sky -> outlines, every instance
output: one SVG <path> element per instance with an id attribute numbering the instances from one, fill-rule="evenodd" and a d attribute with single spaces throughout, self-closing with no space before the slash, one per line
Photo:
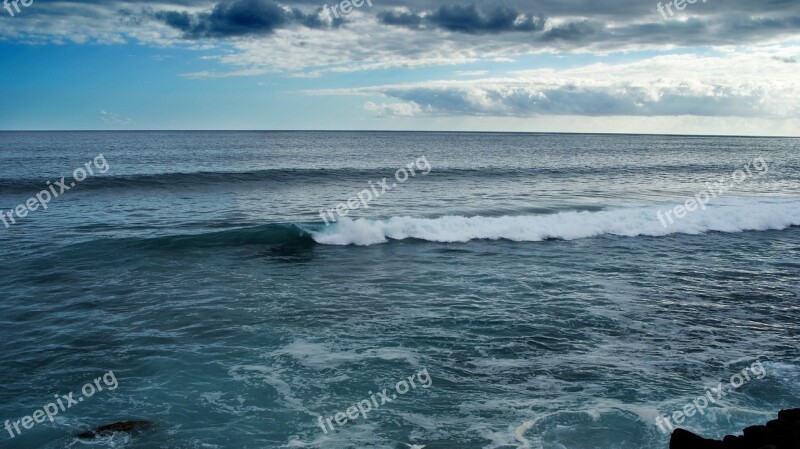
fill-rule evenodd
<path id="1" fill-rule="evenodd" d="M 537 0 L 449 1 L 415 0 L 304 0 L 281 2 L 270 0 L 128 0 L 5 0 L 0 14 L 0 130 L 407 130 L 569 132 L 800 136 L 800 0 Z"/>

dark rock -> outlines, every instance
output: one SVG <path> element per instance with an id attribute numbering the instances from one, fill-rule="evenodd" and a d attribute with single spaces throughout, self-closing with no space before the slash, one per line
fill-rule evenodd
<path id="1" fill-rule="evenodd" d="M 92 431 L 83 432 L 78 435 L 78 438 L 87 439 L 92 439 L 97 437 L 111 434 L 115 432 L 125 432 L 127 433 L 144 430 L 152 426 L 152 422 L 146 421 L 125 421 L 102 426 Z"/>
<path id="2" fill-rule="evenodd" d="M 800 408 L 790 410 L 784 410 L 779 413 L 777 420 L 770 421 L 765 425 L 753 426 L 745 428 L 742 436 L 736 436 L 728 435 L 721 441 L 706 439 L 683 429 L 677 429 L 672 433 L 669 449 L 800 449 Z"/>
<path id="3" fill-rule="evenodd" d="M 793 421 L 795 422 L 800 421 L 800 409 L 789 409 L 787 410 L 783 410 L 779 412 L 778 419 L 780 421 Z"/>
<path id="4" fill-rule="evenodd" d="M 723 449 L 722 442 L 703 438 L 691 432 L 678 428 L 672 434 L 670 444 L 670 449 L 680 448 L 681 449 Z"/>
<path id="5" fill-rule="evenodd" d="M 760 439 L 764 439 L 768 438 L 774 431 L 774 429 L 769 428 L 766 426 L 750 426 L 743 430 L 743 437 L 749 440 Z"/>

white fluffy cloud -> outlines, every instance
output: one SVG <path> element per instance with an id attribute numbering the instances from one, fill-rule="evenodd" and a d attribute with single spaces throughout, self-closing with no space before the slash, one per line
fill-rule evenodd
<path id="1" fill-rule="evenodd" d="M 423 111 L 418 104 L 412 102 L 400 103 L 385 103 L 377 104 L 370 101 L 364 102 L 364 109 L 373 113 L 375 117 L 384 117 L 388 115 L 395 116 L 401 116 L 410 117 L 418 115 Z"/>
<path id="2" fill-rule="evenodd" d="M 669 116 L 756 117 L 771 119 L 800 118 L 800 80 L 797 76 L 797 65 L 787 53 L 800 54 L 800 46 L 793 49 L 767 47 L 746 52 L 709 57 L 690 55 L 661 56 L 626 64 L 597 64 L 566 70 L 544 69 L 514 72 L 503 78 L 459 79 L 376 86 L 351 89 L 317 90 L 313 94 L 363 95 L 392 98 L 405 104 L 403 108 L 385 106 L 380 112 L 387 114 L 397 111 L 406 116 L 411 112 L 415 115 L 522 117 L 546 115 L 595 116 Z M 375 103 L 370 103 L 369 111 L 376 111 Z M 784 55 L 776 58 L 776 51 Z"/>

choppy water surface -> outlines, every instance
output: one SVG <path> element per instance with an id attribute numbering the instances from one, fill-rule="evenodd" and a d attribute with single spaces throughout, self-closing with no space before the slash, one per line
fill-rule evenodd
<path id="1" fill-rule="evenodd" d="M 407 444 L 436 448 L 666 448 L 668 439 L 654 423 L 760 360 L 764 377 L 753 376 L 703 413 L 687 418 L 681 426 L 714 438 L 772 418 L 779 409 L 800 406 L 799 296 L 800 292 L 800 139 L 780 139 L 565 135 L 422 133 L 0 133 L 0 208 L 7 212 L 102 153 L 108 166 L 6 229 L 0 223 L 0 420 L 16 421 L 64 395 L 112 370 L 119 387 L 101 391 L 13 438 L 0 428 L 0 448 L 108 447 L 127 448 L 408 448 Z M 707 204 L 664 227 L 656 216 L 683 203 L 749 163 L 750 176 Z M 332 209 L 385 177 L 397 186 L 337 223 L 325 227 L 319 209 Z M 73 437 L 81 430 L 127 419 L 152 420 L 156 426 L 137 436 L 114 435 L 87 443 Z M 394 172 L 425 156 L 431 170 L 398 184 Z M 375 410 L 341 425 L 334 418 L 365 399 Z M 400 395 L 394 387 L 411 376 L 417 386 Z M 333 418 L 334 431 L 323 432 L 318 417 Z M 423 369 L 431 376 L 427 388 L 415 375 Z M 382 405 L 377 393 L 385 390 L 396 397 Z M 763 158 L 763 172 L 751 162 Z"/>

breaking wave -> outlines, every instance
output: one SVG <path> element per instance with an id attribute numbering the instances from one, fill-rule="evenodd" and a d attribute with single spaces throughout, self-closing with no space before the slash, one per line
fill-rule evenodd
<path id="1" fill-rule="evenodd" d="M 638 236 L 663 236 L 673 234 L 700 234 L 710 232 L 732 232 L 778 230 L 800 225 L 800 200 L 787 198 L 781 199 L 748 198 L 729 201 L 687 213 L 683 218 L 678 218 L 671 212 L 672 224 L 666 215 L 675 205 L 624 208 L 594 212 L 571 211 L 548 215 L 485 217 L 446 216 L 435 218 L 394 217 L 387 220 L 345 219 L 320 231 L 310 233 L 317 243 L 331 245 L 374 245 L 393 240 L 416 239 L 434 242 L 465 242 L 473 240 L 506 240 L 524 242 L 532 242 L 552 239 L 571 240 L 608 235 L 633 237 Z M 656 215 L 662 210 L 662 219 Z"/>

